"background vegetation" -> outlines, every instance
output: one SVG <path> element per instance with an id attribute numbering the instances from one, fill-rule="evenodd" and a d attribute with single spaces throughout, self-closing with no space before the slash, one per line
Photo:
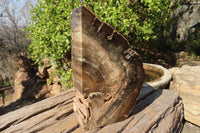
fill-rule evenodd
<path id="1" fill-rule="evenodd" d="M 175 23 L 176 19 L 171 17 L 172 10 L 176 9 L 178 7 L 177 0 L 169 0 L 171 1 L 161 0 L 158 1 L 150 0 L 82 0 L 39 0 L 37 4 L 30 13 L 29 0 L 24 4 L 21 9 L 16 8 L 18 4 L 17 1 L 11 0 L 2 0 L 0 3 L 0 78 L 0 84 L 12 84 L 13 78 L 12 78 L 16 70 L 16 60 L 14 57 L 21 52 L 27 52 L 27 48 L 29 47 L 29 53 L 30 56 L 34 61 L 42 66 L 44 58 L 50 58 L 50 63 L 54 68 L 54 74 L 59 76 L 61 84 L 71 87 L 71 68 L 70 64 L 71 58 L 71 41 L 70 20 L 70 16 L 73 9 L 81 5 L 85 5 L 90 9 L 102 20 L 115 28 L 127 38 L 134 49 L 144 58 L 144 62 L 150 62 L 157 63 L 158 57 L 153 60 L 152 56 L 163 56 L 165 59 L 172 55 L 176 51 L 186 50 L 191 54 L 195 56 L 200 54 L 200 49 L 199 28 L 196 28 L 195 34 L 190 34 L 189 39 L 185 42 L 180 43 L 175 40 L 174 41 L 175 35 L 171 35 L 171 26 Z M 27 23 L 31 22 L 26 31 L 23 30 L 29 24 Z M 166 55 L 164 54 L 170 52 L 172 53 Z M 32 17 L 30 22 L 30 16 Z M 28 34 L 30 38 L 27 38 Z M 29 46 L 30 42 L 31 42 L 30 48 Z M 173 62 L 170 59 L 169 62 Z"/>
<path id="2" fill-rule="evenodd" d="M 71 13 L 73 9 L 81 5 L 85 5 L 93 11 L 100 19 L 114 27 L 116 29 L 126 37 L 134 48 L 139 49 L 144 47 L 151 50 L 166 48 L 168 44 L 164 45 L 166 44 L 154 43 L 159 40 L 163 40 L 166 35 L 167 28 L 170 22 L 170 12 L 177 4 L 177 0 L 168 1 L 164 0 L 155 1 L 153 0 L 136 0 L 132 1 L 128 0 L 86 0 L 81 3 L 77 1 L 71 0 L 39 0 L 37 5 L 32 11 L 32 16 L 31 20 L 34 22 L 28 27 L 29 34 L 32 41 L 29 50 L 30 57 L 42 66 L 41 60 L 45 58 L 49 58 L 53 62 L 55 69 L 57 75 L 59 75 L 61 83 L 71 87 L 71 70 L 70 63 L 71 59 L 70 55 L 71 49 L 71 42 L 70 19 Z"/>
<path id="3" fill-rule="evenodd" d="M 193 56 L 195 56 L 200 55 L 200 24 L 199 24 L 194 28 L 196 28 L 194 33 L 190 34 L 191 35 L 187 38 L 190 38 L 186 41 L 184 46 L 186 50 L 187 51 Z"/>
<path id="4" fill-rule="evenodd" d="M 29 33 L 24 31 L 24 28 L 28 25 L 30 16 L 30 8 L 29 3 L 30 5 L 30 0 L 26 0 L 26 1 L 23 6 L 18 4 L 20 4 L 20 3 L 14 0 L 1 0 L 0 3 L 0 86 L 3 85 L 13 85 L 13 76 L 17 69 L 16 66 L 16 55 L 17 55 L 21 52 L 26 52 L 29 45 L 31 41 L 27 38 L 28 34 Z"/>

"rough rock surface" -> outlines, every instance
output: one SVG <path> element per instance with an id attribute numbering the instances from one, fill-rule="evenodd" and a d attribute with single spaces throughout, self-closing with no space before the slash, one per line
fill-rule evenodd
<path id="1" fill-rule="evenodd" d="M 27 95 L 30 90 L 31 89 L 27 89 L 33 86 L 35 82 L 34 74 L 35 76 L 37 69 L 36 71 L 36 66 L 33 66 L 33 61 L 27 58 L 28 57 L 24 54 L 21 54 L 18 58 L 19 60 L 17 65 L 19 68 L 19 70 L 15 73 L 14 78 L 14 99 L 12 100 L 17 100 L 23 97 L 24 98 L 25 98 L 25 94 L 27 97 Z"/>
<path id="2" fill-rule="evenodd" d="M 161 133 L 165 132 L 176 133 L 180 133 L 182 129 L 183 123 L 183 106 L 181 100 L 177 94 L 172 91 L 168 90 L 155 90 L 149 86 L 146 85 L 145 89 L 142 88 L 141 95 L 135 107 L 132 111 L 130 116 L 126 120 L 116 123 L 100 128 L 95 129 L 87 132 L 94 133 L 111 133 L 115 133 L 119 132 L 126 133 L 134 132 L 143 133 L 150 132 Z M 0 117 L 0 132 L 4 133 L 13 132 L 17 133 L 28 132 L 55 133 L 61 133 L 59 132 L 68 133 L 81 133 L 83 132 L 73 111 L 72 98 L 74 98 L 75 94 L 72 89 L 70 90 L 46 99 L 39 102 L 19 109 L 1 116 Z"/>
<path id="3" fill-rule="evenodd" d="M 179 93 L 181 98 L 182 98 L 184 106 L 184 115 L 186 120 L 199 126 L 200 126 L 200 66 L 183 66 L 180 68 L 175 68 L 171 69 L 171 70 L 173 74 L 173 80 L 170 85 L 170 89 L 171 89 Z"/>
<path id="4" fill-rule="evenodd" d="M 52 74 L 53 72 L 53 67 L 49 66 L 47 66 L 49 62 L 49 59 L 44 59 L 43 62 L 43 67 L 33 66 L 33 61 L 30 59 L 25 55 L 21 55 L 19 58 L 18 64 L 19 70 L 15 73 L 14 82 L 14 96 L 15 100 L 21 99 L 25 100 L 29 100 L 42 99 L 45 97 L 47 97 L 58 94 L 62 91 L 65 89 L 58 83 L 58 76 Z"/>
<path id="5" fill-rule="evenodd" d="M 189 34 L 194 33 L 196 29 L 200 23 L 200 1 L 198 0 L 180 0 L 180 7 L 174 11 L 174 16 L 178 17 L 177 18 L 177 24 L 173 25 L 175 26 L 174 28 L 176 31 L 176 35 L 178 40 L 183 41 L 187 40 Z"/>
<path id="6" fill-rule="evenodd" d="M 31 79 L 30 78 L 28 75 L 28 72 L 24 71 L 26 70 L 20 69 L 15 73 L 14 80 L 15 78 L 14 83 L 15 85 L 14 90 L 15 90 L 14 97 L 15 101 L 16 100 L 20 98 L 21 98 L 24 88 L 25 86 L 21 83 L 24 82 L 25 82 Z"/>
<path id="7" fill-rule="evenodd" d="M 200 66 L 200 56 L 194 56 L 196 57 L 191 56 L 188 52 L 182 51 L 178 53 L 177 54 L 177 60 L 176 65 L 177 67 L 181 67 L 185 65 L 194 66 Z"/>

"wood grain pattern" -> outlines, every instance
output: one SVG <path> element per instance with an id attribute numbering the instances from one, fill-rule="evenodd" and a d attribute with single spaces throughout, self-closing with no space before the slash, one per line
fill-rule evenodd
<path id="1" fill-rule="evenodd" d="M 130 116 L 126 120 L 112 124 L 106 126 L 87 131 L 86 133 L 109 133 L 125 133 L 136 132 L 140 133 L 153 132 L 163 133 L 164 132 L 177 133 L 181 132 L 183 125 L 183 105 L 177 93 L 169 90 L 152 90 L 149 85 L 149 87 L 141 88 L 145 90 L 145 91 L 145 95 L 141 93 L 139 100 L 132 111 Z M 83 133 L 82 129 L 79 125 L 78 121 L 73 111 L 72 98 L 76 95 L 72 89 L 57 95 L 25 107 L 21 108 L 17 110 L 4 115 L 0 116 L 0 133 L 9 133 L 13 132 L 18 133 L 78 133 Z M 151 90 L 146 93 L 147 89 Z M 144 91 L 140 91 L 143 93 Z"/>
<path id="2" fill-rule="evenodd" d="M 2 116 L 0 116 L 0 132 L 6 133 L 17 132 L 22 132 L 26 133 L 31 132 L 44 132 L 48 133 L 53 132 L 61 132 L 65 130 L 71 130 L 75 127 L 78 126 L 78 122 L 73 113 L 72 103 L 72 99 L 75 95 L 73 90 L 69 90 L 53 97 L 49 98 L 34 104 L 24 107 L 12 112 L 6 114 Z"/>
<path id="3" fill-rule="evenodd" d="M 136 52 L 131 49 L 128 41 L 118 32 L 113 28 L 99 19 L 89 10 L 86 7 L 82 6 L 73 11 L 71 18 L 72 46 L 72 62 L 73 84 L 76 94 L 74 101 L 74 109 L 80 124 L 84 130 L 88 130 L 93 128 L 100 127 L 119 121 L 124 120 L 128 116 L 136 101 L 139 95 L 140 90 L 144 79 L 144 71 L 142 65 L 142 61 L 140 57 Z"/>

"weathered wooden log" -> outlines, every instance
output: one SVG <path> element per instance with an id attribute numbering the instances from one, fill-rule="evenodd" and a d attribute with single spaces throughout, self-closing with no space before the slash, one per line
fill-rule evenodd
<path id="1" fill-rule="evenodd" d="M 0 116 L 0 132 L 7 133 L 16 132 L 21 133 L 38 132 L 51 133 L 49 132 L 55 133 L 71 131 L 72 130 L 78 126 L 78 122 L 74 114 L 73 115 L 72 100 L 73 96 L 74 98 L 74 93 L 73 89 L 68 91 L 60 94 L 49 98 L 34 104 L 24 107 L 12 112 L 6 114 L 2 116 Z"/>
<path id="2" fill-rule="evenodd" d="M 92 128 L 100 127 L 123 120 L 128 117 L 128 116 L 136 102 L 144 79 L 144 71 L 142 65 L 142 60 L 140 56 L 134 51 L 130 47 L 129 42 L 118 32 L 113 28 L 99 19 L 90 11 L 86 7 L 82 6 L 73 11 L 71 18 L 72 44 L 72 64 L 73 84 L 76 94 L 74 101 L 74 110 L 76 114 L 80 124 L 84 130 L 94 129 Z"/>
<path id="3" fill-rule="evenodd" d="M 164 132 L 177 133 L 181 132 L 183 124 L 183 106 L 181 100 L 175 92 L 167 90 L 160 90 L 154 91 L 154 89 L 146 85 L 142 89 L 139 100 L 128 119 L 120 122 L 116 123 L 100 128 L 98 128 L 88 131 L 90 133 L 106 133 L 129 132 L 127 133 L 134 132 L 142 133 L 151 132 L 155 132 L 162 133 Z M 29 133 L 33 132 L 48 133 L 81 133 L 83 132 L 73 111 L 72 99 L 75 95 L 74 90 L 70 90 L 55 96 L 27 106 L 6 114 L 0 117 L 0 133 L 8 133 L 12 132 L 19 133 Z"/>

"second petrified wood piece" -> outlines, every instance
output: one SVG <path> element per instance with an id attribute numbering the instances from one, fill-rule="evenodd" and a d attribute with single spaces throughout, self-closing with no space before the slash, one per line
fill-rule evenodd
<path id="1" fill-rule="evenodd" d="M 98 19 L 94 14 L 85 7 L 81 6 L 73 11 L 71 18 L 72 44 L 72 63 L 73 85 L 74 90 L 75 88 L 76 96 L 74 99 L 74 110 L 76 114 L 80 124 L 85 131 L 93 128 L 100 127 L 123 120 L 127 118 L 133 107 L 139 95 L 140 91 L 144 78 L 144 72 L 142 64 L 142 60 L 138 54 L 130 48 L 128 41 L 119 33 L 113 28 L 107 24 Z"/>

